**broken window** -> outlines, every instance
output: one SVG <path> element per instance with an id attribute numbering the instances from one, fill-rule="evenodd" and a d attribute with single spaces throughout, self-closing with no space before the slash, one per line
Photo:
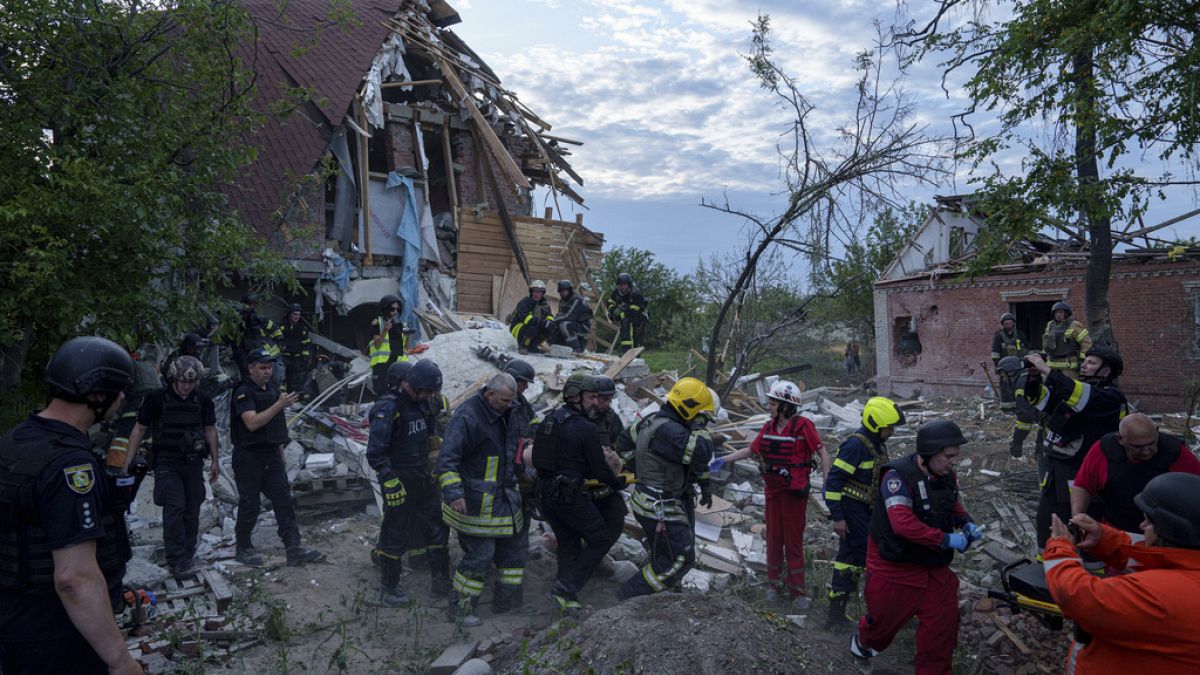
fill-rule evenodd
<path id="1" fill-rule="evenodd" d="M 898 365 L 906 367 L 915 365 L 917 358 L 923 350 L 916 329 L 916 325 L 911 316 L 895 317 L 893 322 L 892 337 L 893 352 L 896 358 Z"/>
<path id="2" fill-rule="evenodd" d="M 966 233 L 963 227 L 954 226 L 950 228 L 949 235 L 949 258 L 952 260 L 957 259 L 963 256 L 966 250 Z"/>

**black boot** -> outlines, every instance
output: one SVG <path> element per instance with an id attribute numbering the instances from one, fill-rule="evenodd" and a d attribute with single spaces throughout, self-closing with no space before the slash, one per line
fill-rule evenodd
<path id="1" fill-rule="evenodd" d="M 401 570 L 393 566 L 389 566 L 383 570 L 379 599 L 379 603 L 384 606 L 394 608 L 409 605 L 409 600 L 400 583 Z"/>
<path id="2" fill-rule="evenodd" d="M 831 595 L 829 599 L 829 605 L 826 620 L 826 628 L 832 628 L 845 627 L 856 622 L 847 615 L 848 594 Z"/>

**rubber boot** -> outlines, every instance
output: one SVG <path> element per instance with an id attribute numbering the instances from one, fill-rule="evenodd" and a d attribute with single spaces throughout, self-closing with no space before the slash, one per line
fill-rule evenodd
<path id="1" fill-rule="evenodd" d="M 844 627 L 857 623 L 846 614 L 849 597 L 845 594 L 829 597 L 829 605 L 826 620 L 826 628 L 832 628 Z"/>
<path id="2" fill-rule="evenodd" d="M 379 603 L 383 606 L 393 608 L 404 606 L 410 602 L 400 583 L 401 571 L 398 567 L 390 566 L 383 570 L 379 598 Z"/>

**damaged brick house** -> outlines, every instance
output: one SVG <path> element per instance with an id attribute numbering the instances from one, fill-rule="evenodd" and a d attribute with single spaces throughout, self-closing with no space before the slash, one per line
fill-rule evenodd
<path id="1" fill-rule="evenodd" d="M 990 366 L 990 345 L 1002 312 L 1014 312 L 1018 327 L 1037 349 L 1053 303 L 1062 300 L 1072 305 L 1076 318 L 1086 325 L 1084 287 L 1088 252 L 1046 240 L 1018 242 L 1013 262 L 993 267 L 988 274 L 968 279 L 963 268 L 973 254 L 974 241 L 984 222 L 970 207 L 969 197 L 939 197 L 932 214 L 874 284 L 874 303 L 878 390 L 897 396 L 982 394 L 989 382 L 983 364 Z M 1188 391 L 1200 383 L 1200 257 L 1194 250 L 1130 249 L 1114 254 L 1110 284 L 1111 323 L 1126 364 L 1120 386 L 1141 409 L 1162 413 L 1186 408 Z"/>
<path id="2" fill-rule="evenodd" d="M 499 76 L 448 27 L 461 21 L 456 11 L 443 0 L 355 0 L 348 4 L 355 17 L 334 23 L 327 18 L 332 5 L 326 0 L 243 0 L 257 27 L 257 44 L 242 56 L 257 78 L 257 99 L 261 109 L 302 91 L 304 100 L 285 118 L 272 118 L 249 139 L 258 149 L 257 158 L 227 192 L 245 222 L 293 264 L 305 293 L 267 303 L 265 313 L 281 316 L 284 300 L 300 302 L 322 334 L 363 349 L 379 297 L 393 292 L 405 299 L 405 322 L 426 333 L 453 323 L 441 310 L 494 315 L 503 320 L 531 279 L 584 281 L 598 268 L 602 236 L 549 210 L 533 218 L 535 189 L 582 204 L 584 200 L 569 183 L 583 184 L 566 160 L 571 140 L 550 135 L 551 127 L 501 85 Z"/>

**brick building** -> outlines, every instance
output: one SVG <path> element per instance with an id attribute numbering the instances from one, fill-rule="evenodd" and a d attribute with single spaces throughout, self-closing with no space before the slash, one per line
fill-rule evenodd
<path id="1" fill-rule="evenodd" d="M 1064 299 L 1075 309 L 1075 318 L 1086 324 L 1084 313 L 1085 254 L 1045 252 L 1028 261 L 994 267 L 990 273 L 970 280 L 960 271 L 982 222 L 957 199 L 945 199 L 877 282 L 874 292 L 877 382 L 880 391 L 903 397 L 919 395 L 980 395 L 989 383 L 982 363 L 990 367 L 991 338 L 1004 311 L 1016 314 L 1018 327 L 1037 349 L 1053 303 Z M 1166 252 L 1120 253 L 1114 257 L 1110 284 L 1111 324 L 1127 366 L 1120 386 L 1141 409 L 1156 413 L 1183 410 L 1188 389 L 1200 383 L 1200 259 L 1172 259 Z"/>

